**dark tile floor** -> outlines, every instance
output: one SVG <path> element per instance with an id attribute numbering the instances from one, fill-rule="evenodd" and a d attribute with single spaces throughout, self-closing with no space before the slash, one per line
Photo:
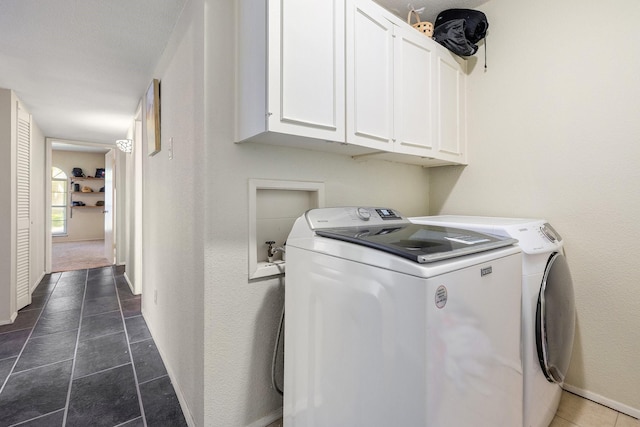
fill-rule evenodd
<path id="1" fill-rule="evenodd" d="M 114 267 L 48 274 L 33 292 L 31 305 L 21 310 L 13 324 L 0 326 L 0 426 L 124 426 L 187 426 L 183 414 L 161 358 L 140 311 L 140 297 L 132 294 L 123 276 L 123 269 Z"/>

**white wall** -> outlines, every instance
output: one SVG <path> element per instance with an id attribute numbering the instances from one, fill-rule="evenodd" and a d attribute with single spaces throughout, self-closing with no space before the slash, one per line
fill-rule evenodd
<path id="1" fill-rule="evenodd" d="M 266 425 L 271 416 L 276 416 L 282 404 L 281 398 L 271 387 L 270 375 L 272 351 L 282 306 L 283 292 L 277 279 L 248 282 L 248 182 L 249 178 L 266 179 L 320 181 L 325 183 L 326 206 L 359 204 L 366 205 L 383 205 L 396 208 L 409 216 L 428 212 L 428 171 L 419 167 L 379 161 L 357 162 L 348 157 L 305 150 L 263 145 L 233 143 L 234 103 L 234 0 L 221 1 L 206 1 L 206 79 L 205 96 L 206 108 L 205 121 L 206 179 L 203 185 L 207 201 L 204 207 L 206 233 L 205 250 L 205 389 L 204 410 L 206 425 L 225 426 Z"/>
<path id="2" fill-rule="evenodd" d="M 12 261 L 16 258 L 12 257 L 14 227 L 13 226 L 14 218 L 13 211 L 15 210 L 12 201 L 13 174 L 12 163 L 14 147 L 12 128 L 15 118 L 12 110 L 13 98 L 12 91 L 5 89 L 0 89 L 0 150 L 4 153 L 0 158 L 0 218 L 4 219 L 0 223 L 0 271 L 2 275 L 0 281 L 0 324 L 8 323 L 15 312 L 15 293 L 12 284 L 15 279 L 11 277 L 13 268 Z"/>
<path id="3" fill-rule="evenodd" d="M 122 244 L 127 247 L 123 250 L 126 258 L 125 262 L 126 266 L 125 274 L 134 294 L 140 294 L 142 290 L 142 253 L 141 249 L 142 241 L 142 180 L 143 174 L 142 165 L 143 157 L 147 157 L 143 150 L 142 131 L 142 100 L 135 118 L 128 132 L 127 137 L 133 140 L 133 151 L 125 155 L 125 173 L 124 186 L 126 200 L 124 204 L 124 215 L 120 215 L 119 218 L 125 217 L 123 221 L 119 221 L 117 226 L 125 229 Z"/>
<path id="4" fill-rule="evenodd" d="M 143 184 L 142 255 L 142 311 L 165 363 L 187 416 L 198 425 L 205 425 L 203 414 L 204 304 L 203 230 L 206 212 L 204 176 L 205 172 L 203 129 L 203 70 L 203 28 L 204 16 L 202 0 L 190 0 L 185 7 L 161 60 L 152 78 L 161 80 L 161 151 L 148 158 L 145 143 L 142 155 Z M 173 159 L 169 158 L 169 138 L 173 138 Z M 146 126 L 143 125 L 144 138 L 146 142 Z"/>
<path id="5" fill-rule="evenodd" d="M 470 164 L 467 168 L 439 168 L 431 171 L 431 214 L 448 213 L 546 218 L 565 238 L 567 255 L 573 275 L 577 308 L 577 332 L 568 383 L 574 390 L 640 417 L 640 371 L 637 366 L 640 349 L 640 264 L 637 259 L 638 250 L 640 206 L 637 185 L 640 181 L 640 82 L 638 78 L 640 43 L 636 25 L 640 18 L 640 3 L 634 0 L 621 0 L 614 2 L 492 0 L 483 7 L 490 21 L 488 41 L 488 71 L 483 71 L 483 49 L 471 61 L 478 61 L 468 81 L 468 101 Z"/>
<path id="6" fill-rule="evenodd" d="M 50 178 L 51 174 L 46 168 L 46 148 L 45 137 L 36 123 L 36 118 L 32 117 L 31 138 L 31 157 L 30 196 L 31 200 L 30 209 L 31 222 L 30 239 L 30 271 L 31 291 L 33 291 L 45 273 L 45 255 L 46 241 L 45 237 L 46 227 L 46 213 L 47 207 L 45 202 L 46 180 Z"/>
<path id="7" fill-rule="evenodd" d="M 127 177 L 126 173 L 127 169 L 127 161 L 132 155 L 123 152 L 118 149 L 114 149 L 115 162 L 114 167 L 114 191 L 113 195 L 114 199 L 115 224 L 114 235 L 116 247 L 116 265 L 122 265 L 126 264 L 128 248 L 126 244 L 126 231 L 128 218 L 126 214 L 127 196 Z"/>
<path id="8" fill-rule="evenodd" d="M 104 238 L 104 216 L 101 209 L 74 209 L 71 216 L 71 210 L 67 214 L 67 236 L 52 236 L 53 243 L 59 242 L 72 241 L 95 240 Z M 71 172 L 74 167 L 81 167 L 85 176 L 94 176 L 96 169 L 105 167 L 105 155 L 100 153 L 93 153 L 59 150 L 52 150 L 52 167 L 57 167 L 66 173 L 69 179 L 73 176 Z M 92 195 L 74 194 L 74 200 L 82 200 L 88 205 L 94 205 L 99 200 L 104 200 L 103 195 Z M 80 188 L 86 185 L 91 187 L 96 191 L 104 186 L 104 180 L 99 181 L 79 181 Z M 51 178 L 51 171 L 47 171 L 47 177 Z"/>

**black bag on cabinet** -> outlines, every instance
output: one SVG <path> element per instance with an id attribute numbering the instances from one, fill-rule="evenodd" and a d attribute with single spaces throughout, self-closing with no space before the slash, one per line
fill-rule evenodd
<path id="1" fill-rule="evenodd" d="M 84 177 L 84 176 L 83 172 L 81 168 L 73 168 L 72 171 L 72 175 L 75 177 Z"/>
<path id="2" fill-rule="evenodd" d="M 440 13 L 436 18 L 433 39 L 458 55 L 465 56 L 470 56 L 476 53 L 478 49 L 477 43 L 485 37 L 489 24 L 485 14 L 480 11 L 469 9 L 449 9 Z"/>

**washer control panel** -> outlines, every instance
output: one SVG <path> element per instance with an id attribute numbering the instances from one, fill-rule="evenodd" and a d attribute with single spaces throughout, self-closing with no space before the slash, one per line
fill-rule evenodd
<path id="1" fill-rule="evenodd" d="M 368 221 L 371 217 L 371 212 L 367 209 L 362 207 L 358 207 L 356 211 L 358 217 L 363 220 L 366 221 Z"/>
<path id="2" fill-rule="evenodd" d="M 336 208 L 330 208 L 312 209 L 306 212 L 305 216 L 311 229 L 350 227 L 365 226 L 369 227 L 379 225 L 381 226 L 409 224 L 410 222 L 397 211 L 393 209 L 380 207 L 340 207 Z"/>
<path id="3" fill-rule="evenodd" d="M 376 208 L 375 210 L 379 217 L 384 221 L 394 220 L 398 220 L 402 219 L 402 216 L 400 215 L 395 211 L 390 209 L 382 208 Z M 364 208 L 359 208 L 362 209 Z"/>

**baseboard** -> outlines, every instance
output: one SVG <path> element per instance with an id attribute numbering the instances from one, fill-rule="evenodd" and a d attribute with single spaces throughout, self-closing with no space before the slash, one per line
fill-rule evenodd
<path id="1" fill-rule="evenodd" d="M 17 311 L 11 315 L 10 319 L 6 320 L 0 320 L 0 326 L 14 323 L 14 322 L 18 315 Z M 33 292 L 40 283 L 46 274 L 45 272 L 41 272 L 40 276 L 34 283 L 32 288 L 30 285 L 30 293 L 34 293 Z"/>
<path id="2" fill-rule="evenodd" d="M 15 320 L 17 318 L 18 312 L 16 311 L 11 315 L 10 319 L 6 320 L 0 320 L 0 326 L 5 325 L 12 324 Z M 43 270 L 43 272 L 41 272 L 40 277 L 31 285 L 30 286 L 30 293 L 34 293 L 33 292 L 40 283 L 43 278 L 44 278 L 46 274 Z"/>
<path id="3" fill-rule="evenodd" d="M 39 278 L 33 283 L 33 288 L 31 288 L 31 294 L 35 290 L 42 280 L 46 275 L 46 272 L 42 271 Z"/>
<path id="4" fill-rule="evenodd" d="M 567 391 L 610 408 L 622 413 L 626 414 L 636 419 L 640 418 L 640 409 L 634 408 L 616 401 L 607 398 L 598 394 L 573 386 L 568 384 L 564 384 L 563 389 Z"/>
<path id="5" fill-rule="evenodd" d="M 257 420 L 246 426 L 247 427 L 264 427 L 269 425 L 279 419 L 283 417 L 283 411 L 281 407 L 268 415 Z"/>
<path id="6" fill-rule="evenodd" d="M 10 324 L 12 324 L 15 320 L 18 314 L 17 312 L 14 312 L 11 316 L 9 320 L 0 320 L 0 326 Z"/>
<path id="7" fill-rule="evenodd" d="M 176 378 L 171 368 L 165 362 L 164 364 L 171 382 L 174 389 L 188 426 L 191 427 L 196 427 L 196 423 L 194 422 L 193 417 L 190 411 L 183 393 L 175 379 Z M 145 319 L 145 323 L 146 323 L 150 333 L 155 343 L 157 343 L 156 335 L 153 330 L 150 324 Z M 160 347 L 156 345 L 156 347 L 163 361 L 168 360 L 168 359 Z M 143 317 L 144 319 L 144 312 Z"/>
<path id="8" fill-rule="evenodd" d="M 172 371 L 169 366 L 165 363 L 165 367 L 175 391 L 187 423 L 189 427 L 195 427 L 196 425 L 190 412 L 182 391 L 179 386 Z M 247 427 L 265 427 L 283 417 L 283 412 L 282 408 L 278 408 L 266 416 L 259 419 L 246 426 Z M 151 325 L 145 319 L 151 335 L 155 342 L 157 343 L 156 336 Z M 156 345 L 157 348 L 163 361 L 167 359 L 161 348 Z"/>
<path id="9" fill-rule="evenodd" d="M 104 240 L 104 238 L 98 238 L 100 237 L 81 239 L 76 239 L 70 240 L 72 239 L 67 240 L 67 239 L 56 241 L 54 236 L 53 239 L 52 243 L 73 243 L 80 242 L 97 241 Z"/>
<path id="10" fill-rule="evenodd" d="M 104 237 L 89 237 L 85 239 L 74 239 L 64 240 L 56 242 L 52 242 L 55 243 L 66 243 L 85 242 L 92 242 L 98 240 L 104 240 Z M 55 237 L 52 238 L 55 239 Z"/>
<path id="11" fill-rule="evenodd" d="M 129 287 L 131 292 L 135 295 L 134 288 L 134 287 L 128 276 L 126 270 L 123 276 Z"/>

